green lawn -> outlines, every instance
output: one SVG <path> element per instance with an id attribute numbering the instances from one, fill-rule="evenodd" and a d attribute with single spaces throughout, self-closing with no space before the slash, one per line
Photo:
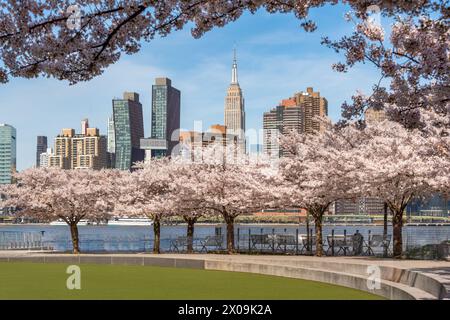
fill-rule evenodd
<path id="1" fill-rule="evenodd" d="M 13 263 L 0 263 L 0 299 L 355 299 L 380 299 L 380 297 L 357 290 L 310 281 L 245 273 L 228 272 L 142 266 L 96 265 L 81 264 L 81 290 L 67 290 L 66 281 L 69 276 L 66 272 L 67 264 Z"/>

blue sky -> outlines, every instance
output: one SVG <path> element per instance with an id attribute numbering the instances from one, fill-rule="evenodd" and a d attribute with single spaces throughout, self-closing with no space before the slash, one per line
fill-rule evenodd
<path id="1" fill-rule="evenodd" d="M 17 130 L 18 170 L 33 166 L 35 161 L 36 135 L 48 135 L 50 145 L 62 128 L 74 128 L 79 132 L 81 119 L 89 117 L 90 125 L 99 128 L 102 134 L 106 134 L 106 121 L 112 110 L 111 102 L 112 98 L 121 96 L 123 91 L 135 91 L 139 93 L 143 104 L 145 135 L 150 136 L 151 87 L 155 77 L 166 76 L 172 79 L 172 84 L 181 91 L 181 129 L 192 129 L 195 121 L 202 120 L 204 129 L 215 123 L 223 123 L 223 113 L 225 93 L 230 81 L 233 45 L 237 46 L 239 81 L 244 94 L 247 119 L 246 128 L 260 129 L 262 125 L 262 115 L 281 100 L 311 86 L 329 101 L 329 116 L 335 121 L 340 118 L 340 105 L 359 89 L 367 94 L 378 78 L 378 72 L 370 65 L 358 65 L 346 74 L 334 72 L 330 65 L 342 58 L 332 50 L 320 45 L 321 36 L 327 35 L 335 39 L 352 31 L 353 25 L 342 18 L 347 9 L 342 6 L 329 6 L 311 11 L 311 17 L 318 22 L 319 28 L 313 33 L 305 33 L 300 26 L 300 21 L 290 14 L 269 14 L 261 10 L 254 15 L 248 14 L 222 28 L 217 28 L 198 39 L 193 39 L 188 28 L 171 34 L 167 37 L 143 44 L 142 49 L 138 54 L 122 57 L 118 63 L 110 67 L 100 76 L 90 81 L 71 86 L 66 82 L 43 78 L 37 79 L 12 79 L 7 85 L 0 85 L 0 123 L 12 124 Z"/>

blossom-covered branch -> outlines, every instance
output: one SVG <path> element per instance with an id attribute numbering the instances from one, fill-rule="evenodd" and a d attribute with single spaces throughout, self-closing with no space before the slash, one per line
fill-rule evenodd
<path id="1" fill-rule="evenodd" d="M 160 1 L 150 0 L 122 0 L 118 1 L 96 0 L 68 0 L 58 1 L 28 0 L 24 1 L 4 0 L 0 5 L 0 82 L 7 82 L 10 77 L 20 77 L 31 78 L 39 76 L 45 76 L 68 80 L 72 83 L 89 80 L 102 73 L 105 68 L 119 60 L 121 54 L 132 54 L 138 52 L 143 41 L 150 41 L 159 35 L 163 37 L 175 30 L 179 30 L 189 23 L 193 24 L 191 32 L 196 38 L 215 27 L 221 27 L 237 19 L 246 11 L 253 13 L 262 8 L 271 13 L 292 13 L 301 21 L 301 26 L 307 31 L 314 31 L 316 27 L 315 23 L 307 18 L 311 8 L 337 4 L 339 0 L 175 0 Z M 440 7 L 432 0 L 410 1 L 403 0 L 397 1 L 377 0 L 376 4 L 380 7 L 382 13 L 388 15 L 403 13 L 417 15 Z M 369 3 L 362 0 L 346 1 L 359 17 L 364 17 Z"/>

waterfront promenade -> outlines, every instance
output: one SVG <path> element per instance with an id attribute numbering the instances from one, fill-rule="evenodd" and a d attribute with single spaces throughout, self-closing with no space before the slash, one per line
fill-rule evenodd
<path id="1" fill-rule="evenodd" d="M 159 255 L 147 254 L 82 254 L 78 255 L 54 253 L 42 251 L 0 251 L 0 262 L 29 262 L 83 264 L 84 263 L 126 265 L 149 265 L 165 267 L 188 268 L 254 273 L 311 280 L 349 287 L 379 295 L 391 299 L 416 299 L 420 300 L 443 299 L 450 299 L 450 261 L 399 260 L 383 259 L 367 257 L 324 257 L 320 258 L 308 256 L 231 255 L 207 254 L 163 254 Z M 379 288 L 373 288 L 376 280 L 377 270 L 379 271 Z"/>

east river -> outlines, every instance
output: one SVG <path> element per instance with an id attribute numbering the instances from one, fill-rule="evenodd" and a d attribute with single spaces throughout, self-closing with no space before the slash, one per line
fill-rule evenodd
<path id="1" fill-rule="evenodd" d="M 153 239 L 153 226 L 112 226 L 102 225 L 100 226 L 79 226 L 80 243 L 82 251 L 130 252 L 151 251 Z M 0 225 L 0 233 L 12 235 L 23 233 L 30 233 L 40 235 L 44 244 L 59 251 L 70 250 L 71 244 L 69 227 L 62 225 L 34 224 L 13 224 L 9 225 Z M 403 236 L 405 245 L 422 245 L 442 242 L 450 239 L 450 225 L 415 226 L 409 225 L 403 228 Z M 235 237 L 240 239 L 240 244 L 244 243 L 250 234 L 306 234 L 306 229 L 304 225 L 296 225 L 288 224 L 284 225 L 258 224 L 237 224 L 235 228 Z M 334 231 L 334 235 L 341 235 L 345 233 L 349 235 L 353 234 L 357 231 L 367 238 L 369 234 L 383 234 L 383 227 L 376 225 L 323 225 L 323 231 L 324 239 Z M 161 248 L 164 252 L 169 249 L 171 241 L 186 234 L 186 225 L 161 226 Z M 218 233 L 225 234 L 225 225 L 198 224 L 195 228 L 194 238 L 200 239 Z M 391 227 L 389 227 L 388 234 L 392 233 Z"/>

